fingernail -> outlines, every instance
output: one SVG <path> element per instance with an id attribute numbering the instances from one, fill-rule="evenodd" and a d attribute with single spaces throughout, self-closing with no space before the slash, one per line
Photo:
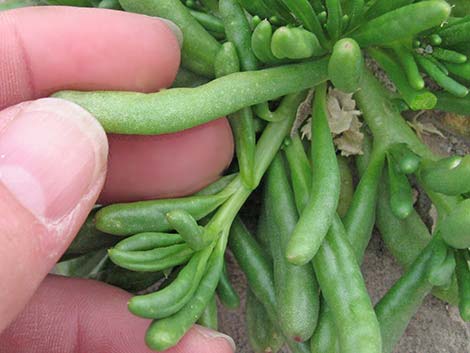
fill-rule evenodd
<path id="1" fill-rule="evenodd" d="M 183 38 L 183 33 L 179 27 L 173 22 L 167 19 L 158 17 L 160 18 L 158 19 L 160 20 L 166 24 L 169 29 L 173 32 L 178 41 L 180 49 L 181 48 L 182 48 L 184 37 Z"/>
<path id="2" fill-rule="evenodd" d="M 199 325 L 195 325 L 194 328 L 200 335 L 206 338 L 211 339 L 222 339 L 226 341 L 230 346 L 232 350 L 232 352 L 236 352 L 236 346 L 234 340 L 229 336 L 219 332 L 211 330 L 205 327 Z"/>
<path id="3" fill-rule="evenodd" d="M 0 112 L 0 180 L 21 204 L 37 217 L 53 223 L 69 214 L 82 198 L 86 197 L 96 182 L 102 179 L 105 173 L 108 147 L 106 136 L 102 128 L 90 114 L 79 106 L 61 99 L 48 98 L 21 104 Z"/>

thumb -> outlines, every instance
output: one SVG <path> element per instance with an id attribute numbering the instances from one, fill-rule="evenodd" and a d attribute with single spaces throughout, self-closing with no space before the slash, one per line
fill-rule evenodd
<path id="1" fill-rule="evenodd" d="M 90 114 L 78 106 L 62 100 L 49 98 L 20 104 L 0 112 L 0 313 L 0 332 L 13 320 L 26 304 L 44 278 L 75 236 L 95 202 L 103 185 L 106 171 L 106 160 L 108 150 L 106 136 L 101 127 Z"/>

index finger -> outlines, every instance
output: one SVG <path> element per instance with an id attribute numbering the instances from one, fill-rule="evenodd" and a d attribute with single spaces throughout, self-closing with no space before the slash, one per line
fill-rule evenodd
<path id="1" fill-rule="evenodd" d="M 174 79 L 180 62 L 180 50 L 177 36 L 179 29 L 159 19 L 125 12 L 96 9 L 48 6 L 17 9 L 0 13 L 0 110 L 8 106 L 24 101 L 46 96 L 61 89 L 91 90 L 121 90 L 151 92 L 170 85 Z"/>

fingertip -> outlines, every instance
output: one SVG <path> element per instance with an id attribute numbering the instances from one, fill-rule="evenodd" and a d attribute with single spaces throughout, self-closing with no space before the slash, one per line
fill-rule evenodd
<path id="1" fill-rule="evenodd" d="M 201 347 L 210 346 L 214 353 L 228 353 L 236 351 L 236 345 L 233 339 L 229 336 L 220 332 L 212 330 L 202 326 L 198 325 L 194 325 L 192 329 L 188 335 L 187 334 L 186 340 L 191 341 L 192 346 L 195 342 L 195 341 L 199 343 Z"/>
<path id="2" fill-rule="evenodd" d="M 0 337 L 0 353 L 53 353 L 74 352 L 78 353 L 99 352 L 125 353 L 129 352 L 150 353 L 151 351 L 144 343 L 145 333 L 151 321 L 136 317 L 129 312 L 126 304 L 130 295 L 119 289 L 95 281 L 67 278 L 56 276 L 48 276 L 24 311 L 18 318 Z M 168 349 L 164 353 L 187 353 L 194 352 L 217 353 L 230 353 L 235 351 L 233 341 L 230 337 L 195 325 L 174 348 Z"/>
<path id="3" fill-rule="evenodd" d="M 52 98 L 26 102 L 0 113 L 1 138 L 0 143 L 0 181 L 25 208 L 46 224 L 58 222 L 71 211 L 88 192 L 93 192 L 95 198 L 98 191 L 95 186 L 97 182 L 101 186 L 101 182 L 105 175 L 108 150 L 107 139 L 103 129 L 89 113 L 79 106 L 64 100 Z"/>
<path id="4" fill-rule="evenodd" d="M 100 89 L 151 92 L 171 85 L 176 75 L 180 61 L 180 46 L 176 34 L 177 30 L 160 19 L 126 12 L 101 9 L 77 8 L 62 6 L 48 6 L 17 9 L 0 14 L 0 32 L 3 36 L 0 45 L 0 109 L 27 100 L 47 96 L 61 89 L 92 90 Z"/>
<path id="5" fill-rule="evenodd" d="M 179 48 L 181 49 L 183 45 L 184 39 L 182 30 L 173 22 L 170 20 L 163 18 L 158 17 L 158 20 L 162 21 L 172 32 L 176 38 L 178 42 Z"/>
<path id="6" fill-rule="evenodd" d="M 191 194 L 199 190 L 218 179 L 222 173 L 228 166 L 233 158 L 234 148 L 233 136 L 227 119 L 219 119 L 209 123 L 177 133 L 155 136 L 136 136 L 110 135 L 110 157 L 106 182 L 99 200 L 101 203 L 128 202 L 160 198 L 179 197 Z"/>
<path id="7" fill-rule="evenodd" d="M 19 312 L 73 238 L 93 206 L 104 183 L 107 159 L 107 143 L 106 136 L 102 128 L 90 114 L 77 105 L 58 99 L 49 98 L 23 103 L 0 112 L 0 212 L 2 216 L 0 223 L 0 273 L 3 286 L 0 286 L 0 330 Z"/>

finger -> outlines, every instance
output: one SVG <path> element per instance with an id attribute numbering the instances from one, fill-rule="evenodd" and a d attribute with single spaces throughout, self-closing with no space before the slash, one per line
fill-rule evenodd
<path id="1" fill-rule="evenodd" d="M 180 62 L 180 52 L 177 38 L 169 26 L 159 19 L 125 12 L 95 9 L 64 7 L 30 7 L 0 13 L 0 109 L 20 102 L 45 96 L 62 89 L 97 90 L 102 89 L 150 92 L 169 86 L 174 79 Z M 178 34 L 178 29 L 173 24 L 172 29 Z"/>
<path id="2" fill-rule="evenodd" d="M 62 100 L 49 98 L 21 104 L 0 112 L 0 215 L 0 310 L 0 331 L 18 314 L 75 235 L 95 202 L 104 181 L 106 169 L 107 143 L 104 131 L 90 114 L 76 105 Z"/>
<path id="3" fill-rule="evenodd" d="M 179 62 L 179 48 L 175 37 L 161 21 L 149 17 L 121 12 L 60 7 L 36 8 L 11 11 L 0 15 L 0 31 L 5 39 L 0 42 L 0 107 L 19 101 L 48 94 L 59 89 L 116 89 L 144 91 L 153 91 L 169 85 L 174 78 Z M 106 188 L 102 200 L 113 201 L 126 201 L 188 194 L 212 182 L 230 162 L 233 154 L 233 142 L 227 122 L 219 122 L 172 136 L 158 137 L 111 137 L 110 155 L 113 156 Z M 129 150 L 125 151 L 120 146 L 136 147 L 139 151 L 138 156 Z M 174 147 L 176 158 L 169 162 Z M 162 183 L 151 182 L 152 177 Z"/>
<path id="4" fill-rule="evenodd" d="M 101 283 L 92 281 L 50 276 L 43 283 L 24 311 L 18 318 L 0 337 L 0 353 L 61 353 L 65 352 L 84 353 L 95 352 L 118 353 L 150 353 L 144 342 L 144 334 L 151 321 L 136 317 L 129 313 L 127 309 L 128 293 Z M 229 337 L 202 328 L 196 327 L 191 330 L 176 347 L 166 351 L 168 353 L 187 353 L 194 352 L 217 353 L 234 353 L 233 342 Z"/>
<path id="5" fill-rule="evenodd" d="M 158 136 L 136 136 L 110 135 L 109 140 L 111 153 L 108 165 L 108 173 L 105 186 L 98 202 L 104 203 L 123 202 L 188 195 L 202 188 L 217 179 L 223 170 L 228 167 L 233 155 L 233 139 L 229 124 L 226 119 L 220 119 L 210 123 L 178 133 Z"/>

